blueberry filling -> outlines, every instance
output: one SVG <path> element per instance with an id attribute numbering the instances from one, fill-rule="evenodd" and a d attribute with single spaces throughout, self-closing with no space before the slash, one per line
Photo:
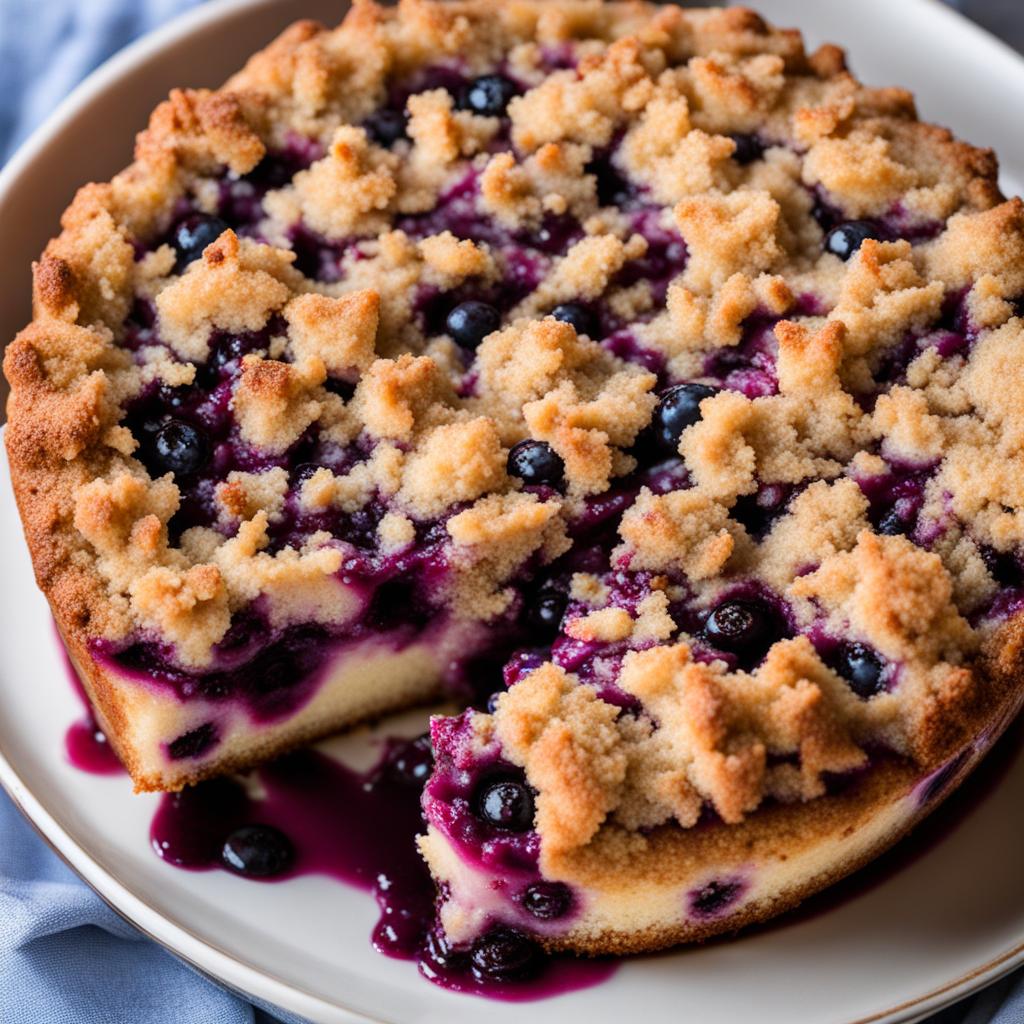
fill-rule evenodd
<path id="1" fill-rule="evenodd" d="M 446 328 L 453 341 L 461 347 L 470 350 L 475 350 L 488 335 L 500 329 L 501 323 L 501 315 L 495 307 L 487 303 L 470 300 L 457 305 L 448 315 L 446 322 Z"/>
<path id="2" fill-rule="evenodd" d="M 294 847 L 286 835 L 273 826 L 258 824 L 240 828 L 231 833 L 224 842 L 221 859 L 224 866 L 235 873 L 250 877 L 266 878 L 282 874 L 293 864 L 295 854 Z"/>
<path id="3" fill-rule="evenodd" d="M 501 778 L 486 781 L 479 789 L 476 800 L 476 813 L 480 819 L 500 830 L 517 833 L 529 831 L 533 827 L 534 811 L 534 803 L 533 794 L 525 782 L 514 779 Z"/>
<path id="4" fill-rule="evenodd" d="M 513 981 L 527 978 L 537 970 L 540 960 L 539 951 L 535 943 L 522 933 L 509 928 L 500 927 L 494 929 L 477 940 L 474 944 L 470 955 L 471 969 L 478 978 L 494 981 Z"/>
<path id="5" fill-rule="evenodd" d="M 219 218 L 208 214 L 195 213 L 179 223 L 173 232 L 171 244 L 177 255 L 176 269 L 180 273 L 186 266 L 202 256 L 203 251 L 211 244 L 230 226 Z"/>
<path id="6" fill-rule="evenodd" d="M 331 651 L 328 632 L 322 626 L 308 625 L 289 627 L 278 636 L 268 640 L 266 623 L 257 615 L 240 615 L 216 650 L 218 668 L 197 675 L 167 663 L 164 650 L 159 646 L 141 642 L 114 653 L 100 644 L 94 646 L 94 656 L 104 660 L 112 657 L 120 670 L 138 673 L 155 682 L 166 684 L 182 702 L 197 696 L 209 701 L 222 702 L 237 698 L 254 721 L 271 721 L 293 713 L 305 704 L 317 689 L 321 669 Z M 172 742 L 168 749 L 170 758 L 199 757 L 220 740 L 215 725 L 208 723 Z"/>
<path id="7" fill-rule="evenodd" d="M 758 663 L 778 636 L 779 630 L 774 613 L 764 602 L 756 599 L 740 598 L 726 600 L 713 609 L 705 621 L 702 633 L 705 640 L 718 650 L 735 655 L 742 666 L 750 667 Z"/>
<path id="8" fill-rule="evenodd" d="M 845 261 L 849 260 L 860 248 L 865 240 L 879 238 L 879 229 L 873 222 L 862 220 L 855 220 L 841 223 L 828 232 L 824 244 L 825 250 Z"/>
<path id="9" fill-rule="evenodd" d="M 705 918 L 713 917 L 727 910 L 740 896 L 744 887 L 743 883 L 736 881 L 713 880 L 703 887 L 691 893 L 689 897 L 689 905 L 691 913 L 696 917 Z"/>
<path id="10" fill-rule="evenodd" d="M 396 142 L 407 137 L 407 114 L 402 110 L 383 108 L 373 113 L 363 124 L 369 138 L 382 147 L 389 148 Z"/>
<path id="11" fill-rule="evenodd" d="M 520 896 L 520 903 L 531 915 L 540 920 L 553 920 L 563 917 L 570 911 L 573 902 L 572 893 L 565 884 L 557 882 L 541 881 L 529 885 Z"/>
<path id="12" fill-rule="evenodd" d="M 168 744 L 167 750 L 169 759 L 174 761 L 197 758 L 209 751 L 219 740 L 218 730 L 214 724 L 208 722 L 180 736 Z"/>
<path id="13" fill-rule="evenodd" d="M 700 402 L 718 393 L 718 388 L 698 383 L 686 383 L 675 386 L 664 392 L 654 412 L 652 421 L 656 440 L 661 449 L 667 452 L 676 453 L 682 433 L 688 427 L 696 423 L 701 419 Z"/>
<path id="14" fill-rule="evenodd" d="M 461 102 L 462 107 L 479 115 L 492 117 L 503 116 L 510 101 L 518 92 L 517 86 L 508 78 L 499 74 L 488 74 L 475 79 L 467 85 L 462 95 Z"/>
<path id="15" fill-rule="evenodd" d="M 511 476 L 516 477 L 528 485 L 543 485 L 558 487 L 563 482 L 564 463 L 560 456 L 545 442 L 533 440 L 524 440 L 513 446 L 509 453 L 507 461 L 507 471 Z"/>
<path id="16" fill-rule="evenodd" d="M 866 645 L 856 641 L 848 641 L 841 644 L 837 654 L 835 666 L 840 675 L 847 681 L 852 691 L 859 697 L 866 700 L 885 690 L 885 663 L 879 654 Z"/>
<path id="17" fill-rule="evenodd" d="M 597 320 L 592 310 L 587 306 L 578 302 L 568 302 L 559 305 L 554 308 L 551 315 L 557 320 L 570 324 L 578 335 L 586 335 L 590 337 L 595 337 Z"/>

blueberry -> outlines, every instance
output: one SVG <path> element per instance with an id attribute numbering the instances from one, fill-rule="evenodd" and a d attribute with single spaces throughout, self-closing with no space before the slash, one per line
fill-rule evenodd
<path id="1" fill-rule="evenodd" d="M 698 383 L 685 383 L 671 388 L 664 392 L 654 412 L 652 423 L 657 441 L 660 447 L 673 453 L 677 452 L 680 438 L 684 430 L 701 419 L 700 402 L 718 393 L 718 388 Z"/>
<path id="2" fill-rule="evenodd" d="M 457 305 L 449 314 L 446 321 L 446 328 L 453 341 L 461 347 L 471 350 L 476 349 L 486 336 L 498 330 L 501 325 L 501 315 L 495 307 L 483 302 L 471 300 Z"/>
<path id="3" fill-rule="evenodd" d="M 178 256 L 177 267 L 179 271 L 201 256 L 206 247 L 216 241 L 224 231 L 228 229 L 228 225 L 218 217 L 201 213 L 196 213 L 181 221 L 174 230 L 172 245 Z"/>
<path id="4" fill-rule="evenodd" d="M 356 388 L 356 383 L 343 378 L 333 377 L 328 377 L 324 382 L 323 387 L 329 392 L 336 395 L 346 402 L 349 402 L 354 395 Z"/>
<path id="5" fill-rule="evenodd" d="M 463 96 L 462 107 L 482 116 L 501 116 L 505 114 L 508 104 L 518 91 L 514 82 L 499 74 L 490 74 L 479 77 L 467 85 Z"/>
<path id="6" fill-rule="evenodd" d="M 1012 554 L 1000 552 L 988 546 L 982 546 L 981 555 L 986 567 L 996 582 L 1003 586 L 1019 587 L 1021 580 L 1021 570 L 1020 566 Z"/>
<path id="7" fill-rule="evenodd" d="M 552 636 L 557 633 L 566 609 L 568 601 L 565 594 L 553 589 L 544 589 L 538 593 L 535 600 L 529 605 L 527 614 L 530 624 L 539 632 L 545 636 Z"/>
<path id="8" fill-rule="evenodd" d="M 396 142 L 407 137 L 406 131 L 407 121 L 405 112 L 401 110 L 383 108 L 374 112 L 363 122 L 363 126 L 369 138 L 382 147 L 389 148 Z"/>
<path id="9" fill-rule="evenodd" d="M 306 462 L 308 463 L 301 463 L 292 470 L 292 476 L 295 487 L 300 487 L 318 471 L 323 467 L 316 463 Z"/>
<path id="10" fill-rule="evenodd" d="M 512 929 L 499 927 L 487 933 L 474 943 L 470 956 L 471 968 L 475 976 L 481 980 L 502 981 L 511 981 L 525 978 L 534 972 L 539 962 L 539 951 L 536 945 L 526 936 Z"/>
<path id="11" fill-rule="evenodd" d="M 200 757 L 214 746 L 220 737 L 213 723 L 207 722 L 181 735 L 169 743 L 167 748 L 169 760 L 182 760 Z"/>
<path id="12" fill-rule="evenodd" d="M 753 537 L 760 539 L 770 530 L 775 520 L 784 509 L 791 495 L 791 489 L 787 485 L 768 484 L 762 486 L 753 494 L 743 495 L 738 498 L 730 513 L 731 518 L 742 524 Z"/>
<path id="13" fill-rule="evenodd" d="M 433 756 L 429 733 L 425 733 L 413 740 L 399 745 L 393 752 L 388 765 L 392 777 L 404 784 L 420 787 L 425 783 L 433 768 Z"/>
<path id="14" fill-rule="evenodd" d="M 541 881 L 528 886 L 520 896 L 520 903 L 530 914 L 541 920 L 552 920 L 562 917 L 570 910 L 573 901 L 570 889 L 564 883 Z"/>
<path id="15" fill-rule="evenodd" d="M 290 867 L 294 859 L 294 848 L 288 837 L 272 826 L 256 824 L 240 828 L 231 833 L 224 843 L 221 855 L 222 864 L 233 872 L 250 877 L 269 877 L 283 873 Z"/>
<path id="16" fill-rule="evenodd" d="M 697 917 L 711 917 L 723 912 L 739 895 L 743 887 L 741 883 L 733 881 L 723 881 L 713 880 L 702 888 L 690 894 L 689 902 L 691 911 Z"/>
<path id="17" fill-rule="evenodd" d="M 855 220 L 842 223 L 833 228 L 827 235 L 824 243 L 825 251 L 837 256 L 844 261 L 849 260 L 859 249 L 865 240 L 878 237 L 878 227 L 870 221 Z"/>
<path id="18" fill-rule="evenodd" d="M 204 437 L 197 428 L 181 420 L 171 418 L 163 423 L 157 431 L 153 440 L 153 461 L 158 472 L 163 473 L 170 472 L 179 477 L 187 477 L 197 472 L 206 461 L 207 447 Z"/>
<path id="19" fill-rule="evenodd" d="M 891 536 L 901 535 L 906 533 L 909 525 L 895 509 L 891 509 L 880 520 L 877 528 L 877 532 L 882 535 Z"/>
<path id="20" fill-rule="evenodd" d="M 545 442 L 533 440 L 524 440 L 513 446 L 507 458 L 507 470 L 509 475 L 519 478 L 527 485 L 546 485 L 557 487 L 562 483 L 564 471 L 564 463 L 561 457 Z"/>
<path id="21" fill-rule="evenodd" d="M 865 700 L 885 690 L 885 663 L 877 653 L 865 644 L 854 641 L 843 642 L 839 651 L 836 667 L 838 672 L 848 683 L 851 689 L 856 695 Z"/>
<path id="22" fill-rule="evenodd" d="M 709 643 L 720 650 L 740 656 L 744 663 L 755 664 L 772 644 L 775 631 L 772 613 L 763 602 L 752 599 L 731 599 L 724 602 L 712 611 L 705 621 L 703 634 Z"/>
<path id="23" fill-rule="evenodd" d="M 497 828 L 511 832 L 526 832 L 532 828 L 534 815 L 534 802 L 532 793 L 525 782 L 506 778 L 486 782 L 480 790 L 477 800 L 477 813 L 480 818 Z"/>
<path id="24" fill-rule="evenodd" d="M 591 310 L 586 305 L 576 302 L 568 302 L 556 306 L 552 311 L 551 315 L 557 320 L 570 324 L 578 335 L 587 335 L 594 338 L 596 331 L 596 318 Z"/>
<path id="25" fill-rule="evenodd" d="M 743 166 L 749 165 L 763 156 L 765 147 L 757 136 L 753 134 L 735 134 L 731 136 L 736 146 L 732 159 L 737 163 Z"/>

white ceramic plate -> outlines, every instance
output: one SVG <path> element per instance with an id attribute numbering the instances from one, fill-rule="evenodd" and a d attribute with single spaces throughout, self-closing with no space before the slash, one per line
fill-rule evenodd
<path id="1" fill-rule="evenodd" d="M 219 873 L 192 874 L 168 867 L 151 853 L 147 839 L 155 798 L 133 797 L 126 778 L 86 776 L 63 759 L 64 730 L 82 713 L 68 683 L 44 602 L 34 585 L 4 466 L 0 465 L 0 764 L 0 780 L 44 835 L 86 880 L 131 921 L 184 958 L 235 988 L 321 1022 L 382 1021 L 406 1024 L 521 1021 L 600 1024 L 644 1016 L 726 1024 L 754 1016 L 762 1024 L 844 1024 L 917 1020 L 1024 962 L 1024 880 L 1019 853 L 1024 841 L 1024 760 L 1011 767 L 950 835 L 898 872 L 824 913 L 724 943 L 628 962 L 607 984 L 550 1000 L 526 1005 L 488 1002 L 439 990 L 420 978 L 411 964 L 387 960 L 372 951 L 367 940 L 377 912 L 370 896 L 327 879 L 307 877 L 268 887 Z M 0 175 L 0 252 L 9 277 L 0 295 L 0 337 L 10 337 L 28 318 L 28 270 L 77 183 L 113 174 L 128 158 L 127 141 L 171 84 L 214 84 L 293 17 L 313 15 L 336 21 L 343 4 L 321 0 L 226 0 L 200 9 L 114 59 L 64 104 Z M 930 0 L 817 0 L 761 0 L 760 9 L 779 23 L 802 24 L 813 43 L 833 37 L 849 46 L 854 67 L 867 82 L 908 85 L 918 93 L 923 115 L 948 124 L 973 142 L 996 146 L 1004 157 L 1006 190 L 1024 179 L 1024 138 L 1002 114 L 1009 96 L 1024 95 L 1024 65 L 1012 52 Z M 332 751 L 355 763 L 373 756 L 367 735 L 332 743 Z M 415 715 L 387 729 L 419 731 Z"/>

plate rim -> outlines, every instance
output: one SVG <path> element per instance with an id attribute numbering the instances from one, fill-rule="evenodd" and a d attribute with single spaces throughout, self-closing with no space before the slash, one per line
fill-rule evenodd
<path id="1" fill-rule="evenodd" d="M 153 908 L 78 842 L 26 783 L 0 745 L 0 785 L 31 828 L 61 860 L 120 917 L 202 975 L 244 997 L 255 997 L 291 1013 L 340 1024 L 390 1024 L 385 1020 L 324 999 L 253 964 L 196 933 L 176 919 Z M 20 145 L 0 171 L 0 200 L 31 166 L 51 140 L 84 107 L 159 50 L 249 8 L 278 6 L 288 0 L 212 0 L 181 14 L 118 51 L 90 73 Z M 852 1020 L 848 1024 L 914 1024 L 999 980 L 1024 963 L 1024 935 L 1019 943 L 959 976 L 920 995 L 870 1015 Z M 923 14 L 944 19 L 959 32 L 966 32 L 1004 61 L 1011 57 L 1018 73 L 1024 70 L 1024 59 L 1005 42 L 939 0 L 904 0 L 905 5 L 921 7 Z"/>

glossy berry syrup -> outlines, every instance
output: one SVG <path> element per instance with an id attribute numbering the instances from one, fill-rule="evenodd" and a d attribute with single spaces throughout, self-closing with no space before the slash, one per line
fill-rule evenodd
<path id="1" fill-rule="evenodd" d="M 514 978 L 489 977 L 480 968 L 490 950 L 452 951 L 435 929 L 434 885 L 416 849 L 415 837 L 423 831 L 419 791 L 429 772 L 429 746 L 422 740 L 387 742 L 381 762 L 364 776 L 310 749 L 287 756 L 253 773 L 262 796 L 254 800 L 239 781 L 217 778 L 163 798 L 151 826 L 151 842 L 156 853 L 168 863 L 190 870 L 225 868 L 259 881 L 278 881 L 306 874 L 324 874 L 374 894 L 382 913 L 370 939 L 377 950 L 391 957 L 414 960 L 423 976 L 447 988 L 507 1000 L 530 1000 L 597 984 L 613 972 L 613 963 L 546 956 L 528 942 L 529 954 Z M 246 840 L 259 871 L 247 872 L 237 856 L 239 834 Z M 262 826 L 272 839 L 272 848 L 264 852 L 252 838 L 253 826 Z M 281 855 L 282 870 L 269 874 L 263 869 Z M 287 860 L 279 851 L 280 837 L 286 837 L 291 847 Z"/>
<path id="2" fill-rule="evenodd" d="M 68 728 L 65 738 L 65 750 L 67 758 L 74 767 L 92 774 L 103 775 L 115 775 L 124 773 L 124 769 L 96 721 L 91 715 L 87 715 L 82 719 L 75 722 Z"/>

